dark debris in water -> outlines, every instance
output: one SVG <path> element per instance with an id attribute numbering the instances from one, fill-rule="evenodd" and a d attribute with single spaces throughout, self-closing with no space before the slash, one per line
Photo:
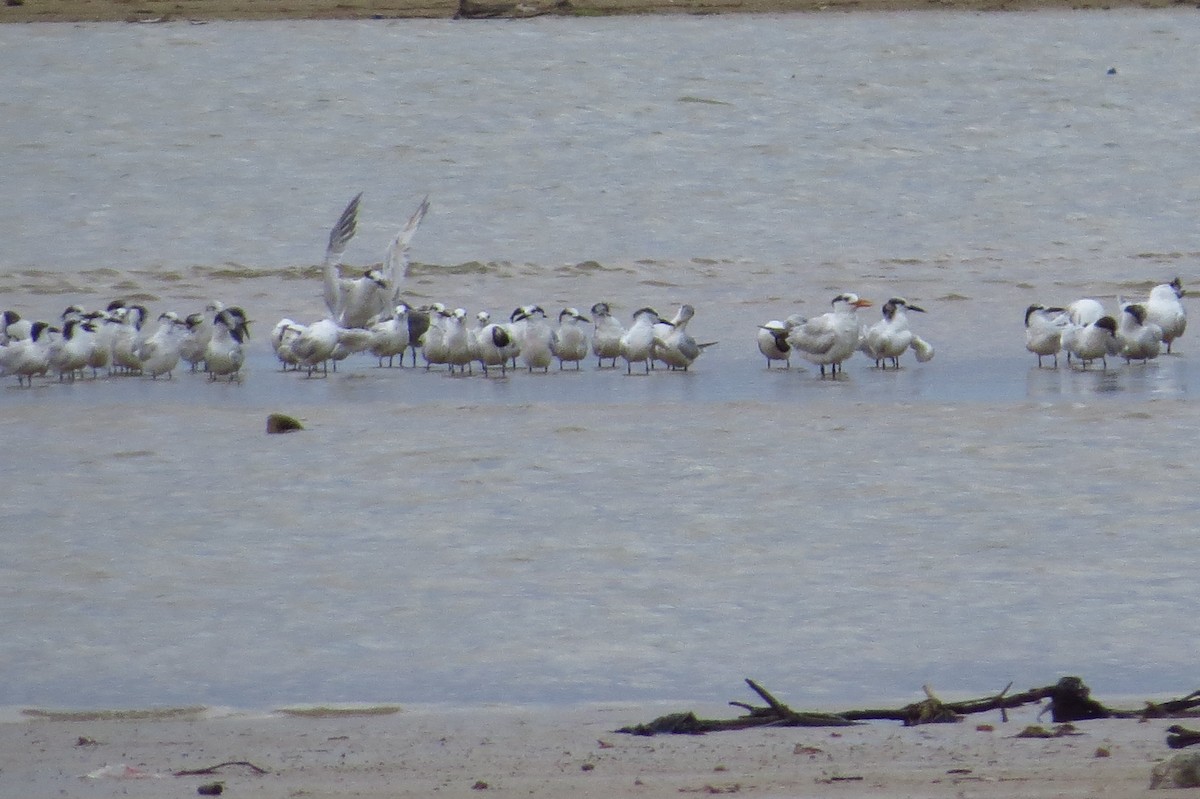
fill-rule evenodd
<path id="1" fill-rule="evenodd" d="M 266 430 L 267 434 L 279 434 L 303 430 L 304 428 L 300 421 L 288 415 L 279 413 L 272 413 L 267 417 Z"/>

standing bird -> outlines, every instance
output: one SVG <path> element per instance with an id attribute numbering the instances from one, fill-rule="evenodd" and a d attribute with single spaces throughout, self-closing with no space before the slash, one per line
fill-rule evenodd
<path id="1" fill-rule="evenodd" d="M 756 336 L 756 341 L 760 352 L 767 360 L 767 368 L 771 369 L 772 361 L 784 361 L 786 369 L 790 369 L 790 359 L 792 352 L 792 346 L 788 343 L 787 338 L 794 326 L 804 321 L 802 316 L 792 314 L 785 320 L 771 320 L 764 324 L 759 326 L 759 331 Z"/>
<path id="2" fill-rule="evenodd" d="M 1172 353 L 1172 343 L 1184 333 L 1187 324 L 1186 311 L 1182 303 L 1182 298 L 1185 293 L 1180 280 L 1177 276 L 1171 283 L 1156 285 L 1150 292 L 1148 300 L 1145 304 L 1148 322 L 1158 325 L 1162 332 L 1162 340 L 1167 346 L 1167 354 Z"/>
<path id="3" fill-rule="evenodd" d="M 1055 307 L 1048 308 L 1036 303 L 1027 307 L 1025 314 L 1025 327 L 1026 349 L 1038 356 L 1038 368 L 1042 368 L 1042 357 L 1054 356 L 1054 368 L 1058 368 L 1057 354 L 1062 348 L 1062 335 L 1069 322 L 1068 315 L 1065 308 Z"/>
<path id="4" fill-rule="evenodd" d="M 475 357 L 481 363 L 485 377 L 488 373 L 488 367 L 500 366 L 502 374 L 506 374 L 507 364 L 512 357 L 513 347 L 513 342 L 507 325 L 488 321 L 477 333 L 475 341 Z"/>
<path id="5" fill-rule="evenodd" d="M 707 347 L 715 345 L 716 342 L 699 343 L 687 332 L 686 327 L 695 314 L 695 308 L 689 304 L 684 304 L 664 331 L 661 324 L 655 326 L 655 339 L 653 357 L 661 361 L 673 370 L 686 370 Z"/>
<path id="6" fill-rule="evenodd" d="M 336 363 L 352 354 L 363 351 L 369 347 L 372 334 L 367 330 L 360 328 L 344 328 L 339 326 L 331 319 L 327 317 L 306 327 L 300 325 L 300 332 L 291 343 L 291 351 L 298 367 L 306 370 L 306 376 L 310 378 L 319 366 L 323 374 L 328 375 L 330 361 L 335 362 L 332 370 L 336 372 Z"/>
<path id="7" fill-rule="evenodd" d="M 48 349 L 48 357 L 50 368 L 58 374 L 60 382 L 65 379 L 74 382 L 76 374 L 87 367 L 92 343 L 85 329 L 85 323 L 79 318 L 69 318 L 63 323 L 61 335 L 51 342 Z"/>
<path id="8" fill-rule="evenodd" d="M 87 367 L 92 370 L 92 378 L 96 378 L 100 369 L 106 369 L 110 362 L 110 348 L 100 335 L 103 328 L 103 313 L 93 322 L 85 322 L 82 327 L 82 331 L 76 327 L 75 337 L 83 336 L 87 346 Z"/>
<path id="9" fill-rule="evenodd" d="M 199 365 L 203 363 L 204 354 L 212 334 L 212 321 L 216 314 L 225 309 L 224 304 L 218 300 L 212 300 L 207 304 L 202 312 L 192 313 L 185 317 L 186 334 L 181 345 L 180 354 L 181 359 L 189 364 L 190 371 L 196 371 Z"/>
<path id="10" fill-rule="evenodd" d="M 428 315 L 428 327 L 421 338 L 422 354 L 427 372 L 434 364 L 446 364 L 448 351 L 445 341 L 446 325 L 449 314 L 441 303 L 435 303 L 430 309 Z"/>
<path id="11" fill-rule="evenodd" d="M 553 332 L 546 319 L 544 310 L 538 305 L 520 307 L 512 319 L 517 328 L 517 339 L 520 349 L 519 358 L 531 373 L 536 368 L 547 372 L 553 357 L 551 342 Z"/>
<path id="12" fill-rule="evenodd" d="M 662 321 L 654 308 L 644 307 L 634 312 L 632 325 L 625 331 L 620 340 L 620 355 L 627 363 L 627 374 L 632 374 L 632 362 L 642 362 L 645 366 L 645 373 L 649 374 L 655 341 L 655 326 Z"/>
<path id="13" fill-rule="evenodd" d="M 580 367 L 580 362 L 587 356 L 589 344 L 587 332 L 580 323 L 591 323 L 591 320 L 581 314 L 577 309 L 570 307 L 560 312 L 558 327 L 553 331 L 550 346 L 552 354 L 559 359 L 561 371 L 567 361 L 574 362 L 577 371 Z"/>
<path id="14" fill-rule="evenodd" d="M 298 369 L 306 369 L 306 377 L 311 377 L 319 367 L 324 375 L 328 375 L 328 362 L 332 357 L 338 342 L 338 326 L 331 318 L 325 318 L 310 325 L 290 325 L 293 333 L 281 335 L 281 341 L 285 339 L 289 340 L 290 356 L 281 360 L 294 362 Z"/>
<path id="15" fill-rule="evenodd" d="M 141 362 L 136 353 L 142 342 L 142 328 L 148 312 L 144 306 L 135 304 L 115 308 L 112 312 L 119 323 L 114 326 L 111 344 L 111 360 L 113 368 L 132 373 L 141 373 Z"/>
<path id="16" fill-rule="evenodd" d="M 170 379 L 181 358 L 181 346 L 188 332 L 186 324 L 176 313 L 167 310 L 158 317 L 159 326 L 151 336 L 141 341 L 135 353 L 140 362 L 140 370 L 143 375 L 148 374 L 154 379 L 163 373 Z"/>
<path id="17" fill-rule="evenodd" d="M 826 365 L 830 367 L 830 375 L 835 376 L 842 368 L 842 363 L 853 355 L 857 347 L 860 333 L 856 312 L 859 308 L 872 306 L 871 301 L 859 298 L 855 293 L 843 293 L 836 296 L 831 302 L 833 310 L 815 318 L 806 320 L 794 326 L 788 337 L 788 342 L 803 358 L 820 366 L 820 374 L 824 378 Z"/>
<path id="18" fill-rule="evenodd" d="M 409 342 L 408 348 L 412 351 L 412 366 L 416 367 L 417 351 L 423 344 L 423 339 L 431 324 L 431 314 L 435 309 L 440 312 L 442 308 L 441 304 L 435 302 L 434 306 L 425 306 L 418 308 L 410 308 L 408 314 Z M 401 352 L 401 365 L 403 366 L 404 356 Z"/>
<path id="19" fill-rule="evenodd" d="M 1137 360 L 1145 362 L 1160 355 L 1163 336 L 1162 329 L 1156 324 L 1148 320 L 1148 312 L 1142 303 L 1121 303 L 1120 318 L 1117 328 L 1117 337 L 1120 348 L 1120 354 L 1125 358 L 1127 363 Z"/>
<path id="20" fill-rule="evenodd" d="M 243 312 L 237 308 L 229 308 L 218 312 L 214 317 L 212 334 L 205 351 L 205 361 L 211 382 L 220 377 L 228 377 L 229 381 L 240 380 L 240 370 L 244 362 L 244 343 L 248 335 L 248 323 Z"/>
<path id="21" fill-rule="evenodd" d="M 1121 349 L 1116 335 L 1117 324 L 1113 317 L 1106 315 L 1087 325 L 1072 324 L 1065 329 L 1062 336 L 1062 347 L 1068 354 L 1068 361 L 1072 355 L 1080 360 L 1084 370 L 1094 360 L 1098 358 L 1102 360 L 1103 368 L 1107 368 L 1106 355 L 1116 355 Z"/>
<path id="22" fill-rule="evenodd" d="M 272 350 L 281 363 L 283 371 L 287 371 L 289 367 L 299 369 L 299 359 L 293 349 L 293 345 L 303 332 L 305 328 L 286 316 L 278 322 L 272 330 L 271 339 Z"/>
<path id="23" fill-rule="evenodd" d="M 466 310 L 462 308 L 456 308 L 451 314 L 446 317 L 444 341 L 446 349 L 446 361 L 452 374 L 457 365 L 461 374 L 468 371 L 474 359 L 471 343 L 471 335 L 466 325 Z"/>
<path id="24" fill-rule="evenodd" d="M 341 257 L 357 229 L 357 215 L 362 194 L 358 193 L 349 203 L 330 232 L 323 264 L 324 300 L 334 322 L 342 328 L 366 328 L 373 320 L 388 312 L 397 303 L 400 282 L 407 276 L 409 265 L 408 253 L 411 241 L 429 207 L 428 198 L 424 199 L 405 225 L 390 242 L 380 269 L 370 269 L 358 278 L 342 278 L 339 272 Z"/>
<path id="25" fill-rule="evenodd" d="M 31 322 L 28 338 L 14 338 L 0 348 L 0 374 L 17 374 L 19 385 L 25 385 L 26 378 L 28 387 L 32 387 L 32 377 L 46 374 L 50 368 L 49 351 L 54 336 L 60 330 L 43 321 Z"/>
<path id="26" fill-rule="evenodd" d="M 369 350 L 379 361 L 379 366 L 383 367 L 383 359 L 387 358 L 389 367 L 393 366 L 395 356 L 400 355 L 402 367 L 404 354 L 410 343 L 409 310 L 407 305 L 400 303 L 394 307 L 392 313 L 386 318 L 376 322 L 370 328 L 372 336 Z"/>
<path id="27" fill-rule="evenodd" d="M 1082 332 L 1105 316 L 1105 310 L 1103 304 L 1093 298 L 1082 298 L 1069 303 L 1066 307 L 1067 322 L 1063 331 L 1061 344 L 1062 348 L 1067 354 L 1068 365 L 1074 356 L 1077 343 Z"/>
<path id="28" fill-rule="evenodd" d="M 932 347 L 922 340 L 918 339 L 910 329 L 906 310 L 924 313 L 924 309 L 914 305 L 902 298 L 895 297 L 888 300 L 882 307 L 883 318 L 862 332 L 859 349 L 875 361 L 876 368 L 886 368 L 889 359 L 894 368 L 899 368 L 898 358 L 911 347 L 915 351 L 920 362 L 928 361 L 932 356 Z"/>
<path id="29" fill-rule="evenodd" d="M 598 302 L 592 306 L 591 311 L 593 323 L 592 351 L 598 359 L 598 368 L 602 368 L 604 359 L 610 359 L 612 368 L 616 368 L 616 361 L 620 354 L 620 340 L 625 331 L 624 327 L 620 321 L 612 315 L 608 303 Z"/>

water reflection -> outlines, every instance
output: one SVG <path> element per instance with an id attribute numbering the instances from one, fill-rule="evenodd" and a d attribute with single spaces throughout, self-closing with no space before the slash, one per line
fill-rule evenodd
<path id="1" fill-rule="evenodd" d="M 1119 396 L 1127 399 L 1168 398 L 1181 398 L 1188 395 L 1190 375 L 1186 359 L 1176 356 L 1162 356 L 1156 360 L 1143 363 L 1137 362 L 1126 364 L 1114 358 L 1107 369 L 1094 366 L 1084 369 L 1063 364 L 1057 369 L 1032 367 L 1028 369 L 1025 382 L 1026 397 L 1030 399 L 1080 399 L 1102 396 Z"/>

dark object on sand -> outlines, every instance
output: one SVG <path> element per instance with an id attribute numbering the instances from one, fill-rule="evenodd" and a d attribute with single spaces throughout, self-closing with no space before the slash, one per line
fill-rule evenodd
<path id="1" fill-rule="evenodd" d="M 1090 698 L 1090 690 L 1079 677 L 1062 677 L 1051 690 L 1049 708 L 1052 720 L 1056 723 L 1111 717 L 1115 715 L 1112 711 Z"/>
<path id="2" fill-rule="evenodd" d="M 173 776 L 180 777 L 185 776 L 212 775 L 227 767 L 237 767 L 242 768 L 256 775 L 265 775 L 270 772 L 248 761 L 226 761 L 209 767 L 194 769 L 181 770 L 173 772 Z"/>
<path id="3" fill-rule="evenodd" d="M 1138 719 L 1195 716 L 1200 703 L 1200 690 L 1182 698 L 1160 703 L 1148 703 L 1143 710 L 1117 710 L 1106 707 L 1090 698 L 1090 690 L 1079 677 L 1064 677 L 1055 684 L 1015 694 L 1008 694 L 1011 684 L 996 695 L 958 702 L 942 702 L 925 686 L 926 699 L 898 708 L 850 710 L 836 713 L 795 712 L 749 678 L 746 684 L 767 702 L 767 707 L 757 707 L 737 701 L 729 704 L 746 709 L 747 714 L 733 719 L 701 719 L 690 713 L 677 713 L 663 716 L 648 723 L 621 728 L 616 732 L 647 736 L 659 734 L 694 734 L 768 726 L 790 727 L 841 726 L 866 721 L 894 720 L 909 726 L 930 723 L 957 722 L 965 715 L 998 710 L 1003 720 L 1008 721 L 1006 710 L 1050 699 L 1046 709 L 1056 724 L 1099 718 L 1134 718 Z"/>
<path id="4" fill-rule="evenodd" d="M 521 18 L 527 18 L 549 14 L 569 15 L 574 12 L 569 0 L 459 0 L 459 7 L 454 19 Z"/>
<path id="5" fill-rule="evenodd" d="M 200 785 L 197 789 L 197 793 L 201 795 L 211 796 L 222 795 L 224 788 L 223 783 L 219 782 L 213 782 Z"/>
<path id="6" fill-rule="evenodd" d="M 1040 725 L 1030 725 L 1026 727 L 1014 737 L 1019 738 L 1055 738 L 1069 736 L 1081 735 L 1073 725 L 1068 723 L 1064 723 L 1059 725 L 1052 731 L 1045 728 Z"/>
<path id="7" fill-rule="evenodd" d="M 272 434 L 285 433 L 304 429 L 303 425 L 293 417 L 282 414 L 274 413 L 268 416 L 267 421 L 267 433 Z"/>
<path id="8" fill-rule="evenodd" d="M 1178 749 L 1197 744 L 1200 744 L 1200 731 L 1192 730 L 1186 728 L 1180 725 L 1173 725 L 1167 729 L 1168 735 L 1166 741 L 1168 746 L 1173 749 Z"/>

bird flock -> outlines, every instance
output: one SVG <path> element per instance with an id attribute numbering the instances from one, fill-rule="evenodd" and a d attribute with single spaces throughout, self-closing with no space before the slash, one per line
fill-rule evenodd
<path id="1" fill-rule="evenodd" d="M 352 199 L 331 229 L 322 268 L 326 316 L 307 325 L 286 317 L 277 322 L 271 333 L 271 346 L 283 369 L 301 371 L 308 377 L 336 371 L 338 362 L 358 353 L 369 353 L 382 366 L 404 365 L 407 357 L 414 368 L 420 356 L 426 369 L 444 366 L 449 372 L 473 373 L 477 365 L 484 376 L 520 368 L 547 372 L 556 360 L 560 369 L 577 368 L 593 353 L 599 365 L 623 359 L 630 374 L 637 363 L 647 374 L 657 362 L 671 369 L 686 370 L 713 342 L 697 342 L 686 329 L 696 310 L 690 305 L 682 305 L 671 319 L 663 319 L 652 307 L 638 309 L 628 329 L 612 315 L 608 303 L 598 302 L 590 307 L 590 317 L 573 307 L 563 308 L 553 320 L 539 304 L 520 305 L 505 319 L 494 319 L 488 310 L 479 311 L 469 319 L 467 310 L 436 303 L 413 308 L 401 300 L 400 287 L 408 274 L 410 243 L 429 207 L 427 197 L 388 245 L 382 265 L 350 279 L 342 275 L 342 254 L 357 229 L 357 216 L 362 194 Z"/>
<path id="2" fill-rule="evenodd" d="M 147 308 L 116 299 L 103 310 L 87 310 L 73 304 L 64 311 L 58 324 L 23 319 L 11 309 L 0 314 L 0 375 L 17 375 L 19 385 L 31 386 L 34 377 L 56 376 L 59 381 L 72 381 L 89 373 L 95 379 L 103 369 L 106 375 L 143 375 L 155 379 L 163 375 L 170 379 L 182 360 L 194 371 L 203 370 L 212 381 L 222 377 L 236 380 L 245 359 L 244 349 L 249 323 L 243 309 L 213 302 L 202 311 L 182 317 L 171 311 L 161 313 L 153 330 L 146 330 Z"/>
<path id="3" fill-rule="evenodd" d="M 1172 282 L 1154 286 L 1145 301 L 1135 302 L 1118 297 L 1116 316 L 1107 313 L 1102 302 L 1092 298 L 1077 299 L 1063 307 L 1049 307 L 1036 303 L 1029 306 L 1025 314 L 1026 349 L 1037 356 L 1039 369 L 1043 366 L 1043 359 L 1050 356 L 1056 369 L 1060 352 L 1065 353 L 1068 364 L 1078 361 L 1080 368 L 1086 369 L 1099 359 L 1103 369 L 1107 369 L 1109 356 L 1123 357 L 1128 364 L 1137 361 L 1144 363 L 1158 357 L 1165 346 L 1167 354 L 1172 351 L 1173 342 L 1183 335 L 1187 325 L 1186 310 L 1182 302 L 1185 292 L 1177 276 Z"/>
<path id="4" fill-rule="evenodd" d="M 615 316 L 607 302 L 594 302 L 586 314 L 572 306 L 552 316 L 536 303 L 519 306 L 504 319 L 435 302 L 415 308 L 401 300 L 401 288 L 409 272 L 410 245 L 430 206 L 426 197 L 388 244 L 381 265 L 363 271 L 343 266 L 342 256 L 356 232 L 361 192 L 346 206 L 329 233 L 322 269 L 324 317 L 306 324 L 284 317 L 271 330 L 270 345 L 283 370 L 302 373 L 305 377 L 325 376 L 350 355 L 367 354 L 381 366 L 444 367 L 451 373 L 506 376 L 511 370 L 577 369 L 592 356 L 599 368 L 618 368 L 622 360 L 627 374 L 648 374 L 654 369 L 687 370 L 716 341 L 698 342 L 687 330 L 696 308 L 686 303 L 667 319 L 649 306 L 634 311 L 628 326 Z M 150 326 L 145 306 L 116 299 L 101 311 L 70 305 L 56 322 L 28 321 L 11 309 L 0 314 L 0 376 L 17 376 L 19 386 L 31 386 L 35 377 L 72 381 L 88 375 L 136 375 L 171 378 L 180 364 L 213 380 L 240 381 L 250 323 L 243 309 L 216 301 L 185 317 L 167 310 Z M 1154 287 L 1144 302 L 1120 300 L 1114 316 L 1097 299 L 1080 299 L 1060 308 L 1031 304 L 1025 312 L 1026 348 L 1037 356 L 1039 369 L 1049 357 L 1057 368 L 1059 352 L 1085 370 L 1098 360 L 1107 369 L 1107 356 L 1122 356 L 1129 362 L 1151 360 L 1183 334 L 1187 321 L 1180 279 Z M 911 329 L 909 313 L 924 314 L 926 310 L 899 296 L 882 303 L 882 317 L 869 324 L 859 319 L 859 311 L 874 303 L 847 291 L 832 298 L 830 311 L 808 318 L 797 314 L 759 324 L 755 341 L 769 371 L 797 356 L 818 367 L 821 377 L 836 377 L 853 354 L 862 353 L 879 369 L 900 368 L 901 357 L 911 349 L 920 364 L 932 360 L 935 348 Z"/>

